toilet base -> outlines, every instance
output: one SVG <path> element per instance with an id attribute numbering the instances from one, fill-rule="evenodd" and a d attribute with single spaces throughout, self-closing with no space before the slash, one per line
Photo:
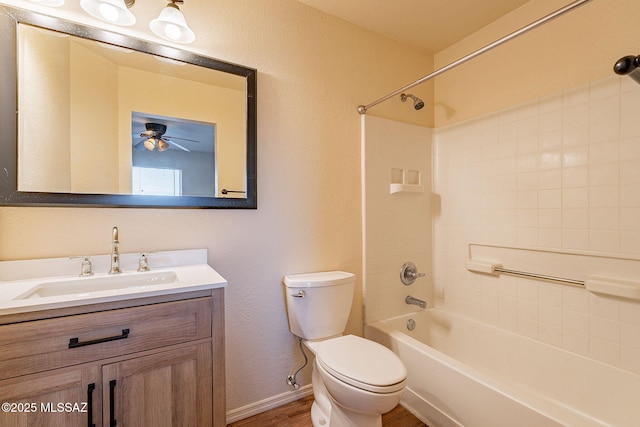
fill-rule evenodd
<path id="1" fill-rule="evenodd" d="M 351 411 L 346 411 L 337 405 L 333 405 L 329 413 L 325 414 L 315 400 L 311 408 L 311 417 L 313 427 L 360 427 L 364 426 L 371 427 L 382 427 L 382 417 L 379 415 L 369 415 L 354 413 Z"/>
<path id="2" fill-rule="evenodd" d="M 312 423 L 313 427 L 327 427 L 329 424 L 329 418 L 322 410 L 316 402 L 314 401 L 311 408 L 311 415 Z"/>
<path id="3" fill-rule="evenodd" d="M 338 403 L 332 398 L 325 385 L 318 370 L 316 362 L 314 362 L 312 374 L 312 383 L 314 398 L 311 410 L 312 423 L 314 427 L 382 427 L 382 419 L 381 414 L 366 414 L 344 407 Z"/>

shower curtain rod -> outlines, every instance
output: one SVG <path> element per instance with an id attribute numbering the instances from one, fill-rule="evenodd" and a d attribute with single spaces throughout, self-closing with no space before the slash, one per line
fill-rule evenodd
<path id="1" fill-rule="evenodd" d="M 362 114 L 366 114 L 367 110 L 372 107 L 406 91 L 416 86 L 434 78 L 496 47 L 527 32 L 536 28 L 592 0 L 577 0 L 568 5 L 532 23 L 497 40 L 492 43 L 469 54 L 445 66 L 418 80 L 395 91 L 367 105 L 360 105 L 357 109 L 358 113 Z"/>

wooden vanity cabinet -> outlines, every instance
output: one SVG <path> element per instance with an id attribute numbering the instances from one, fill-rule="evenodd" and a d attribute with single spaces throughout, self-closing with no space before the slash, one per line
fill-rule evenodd
<path id="1" fill-rule="evenodd" d="M 4 404 L 0 413 L 0 427 L 147 427 L 195 427 L 222 426 L 226 424 L 224 393 L 224 289 L 206 291 L 73 308 L 46 311 L 47 319 L 34 315 L 0 318 L 0 404 Z"/>
<path id="2" fill-rule="evenodd" d="M 66 369 L 62 369 L 0 381 L 0 402 L 3 406 L 0 412 L 0 427 L 29 427 L 33 426 L 52 427 L 85 427 L 89 425 L 97 427 L 102 424 L 88 421 L 100 418 L 102 410 L 101 393 L 101 378 L 99 365 L 95 365 Z M 79 403 L 79 408 L 59 408 L 58 404 L 73 403 Z"/>

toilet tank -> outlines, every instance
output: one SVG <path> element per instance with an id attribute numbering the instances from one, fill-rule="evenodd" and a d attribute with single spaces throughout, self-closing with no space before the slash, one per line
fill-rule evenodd
<path id="1" fill-rule="evenodd" d="M 349 315 L 353 298 L 355 275 L 351 273 L 339 271 L 322 272 L 288 275 L 284 277 L 288 316 L 290 329 L 292 333 L 301 338 L 308 340 L 316 340 L 339 335 L 344 332 Z"/>

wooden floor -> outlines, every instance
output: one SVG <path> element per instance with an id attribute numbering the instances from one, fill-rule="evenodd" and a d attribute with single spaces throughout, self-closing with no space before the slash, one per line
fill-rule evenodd
<path id="1" fill-rule="evenodd" d="M 229 427 L 312 427 L 310 413 L 313 396 L 309 396 L 304 398 L 263 413 L 230 424 Z M 397 407 L 382 417 L 384 427 L 422 427 L 427 425 L 419 420 L 399 404 Z"/>

